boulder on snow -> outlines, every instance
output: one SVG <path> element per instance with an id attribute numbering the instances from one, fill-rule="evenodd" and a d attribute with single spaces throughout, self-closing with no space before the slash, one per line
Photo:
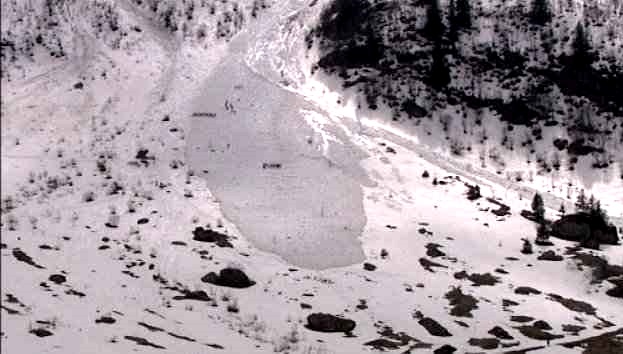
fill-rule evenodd
<path id="1" fill-rule="evenodd" d="M 592 240 L 601 244 L 610 244 L 614 245 L 618 244 L 619 239 L 616 227 L 612 225 L 608 225 L 603 218 L 585 213 L 580 213 L 565 215 L 551 225 L 551 235 L 568 241 L 585 242 Z"/>
<path id="2" fill-rule="evenodd" d="M 547 250 L 549 251 L 546 251 L 536 258 L 539 260 L 550 261 L 562 261 L 563 259 L 563 257 L 557 254 L 553 251 L 551 250 Z"/>
<path id="3" fill-rule="evenodd" d="M 420 319 L 418 323 L 426 329 L 430 334 L 434 336 L 446 337 L 453 336 L 448 330 L 433 319 L 428 317 L 423 317 L 425 318 Z"/>
<path id="4" fill-rule="evenodd" d="M 210 229 L 205 229 L 202 227 L 196 227 L 193 233 L 193 240 L 200 242 L 205 242 L 216 243 L 217 246 L 222 247 L 234 247 L 229 241 L 227 235 L 220 233 Z"/>
<path id="5" fill-rule="evenodd" d="M 241 270 L 236 268 L 223 268 L 218 275 L 212 271 L 200 279 L 204 282 L 220 286 L 235 288 L 246 288 L 251 286 L 255 284 L 255 282 L 249 279 L 247 275 Z"/>
<path id="6" fill-rule="evenodd" d="M 348 319 L 335 316 L 330 314 L 324 313 L 315 313 L 308 315 L 306 328 L 314 331 L 323 332 L 342 332 L 347 333 L 352 331 L 356 326 L 355 321 Z"/>

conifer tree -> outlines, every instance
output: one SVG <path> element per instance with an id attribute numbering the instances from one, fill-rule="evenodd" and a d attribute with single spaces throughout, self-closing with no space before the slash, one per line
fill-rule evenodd
<path id="1" fill-rule="evenodd" d="M 591 47 L 588 33 L 581 21 L 580 20 L 576 26 L 574 38 L 572 44 L 572 63 L 577 67 L 581 68 L 585 68 L 591 65 L 593 60 Z"/>
<path id="2" fill-rule="evenodd" d="M 540 224 L 544 223 L 545 215 L 544 217 L 545 213 L 544 203 L 542 198 L 539 193 L 536 193 L 533 198 L 531 206 L 537 222 Z"/>
<path id="3" fill-rule="evenodd" d="M 577 200 L 575 204 L 576 208 L 576 211 L 581 212 L 581 211 L 585 211 L 587 209 L 587 205 L 585 193 L 583 189 L 582 189 L 579 194 Z"/>
<path id="4" fill-rule="evenodd" d="M 552 13 L 550 7 L 549 0 L 532 0 L 530 12 L 530 22 L 536 25 L 542 26 L 550 22 L 552 18 Z"/>
<path id="5" fill-rule="evenodd" d="M 441 12 L 439 2 L 438 0 L 430 0 L 430 3 L 427 9 L 427 15 L 426 24 L 424 28 L 424 34 L 430 39 L 436 42 L 440 42 L 443 35 L 445 28 L 441 16 Z"/>
<path id="6" fill-rule="evenodd" d="M 464 29 L 469 29 L 472 27 L 471 10 L 471 6 L 468 0 L 457 0 L 456 9 L 456 16 L 455 20 L 459 28 Z"/>
<path id="7" fill-rule="evenodd" d="M 439 90 L 445 87 L 450 83 L 451 79 L 449 69 L 445 59 L 445 54 L 440 44 L 435 44 L 432 53 L 432 63 L 431 70 L 429 76 L 430 85 L 435 89 Z"/>

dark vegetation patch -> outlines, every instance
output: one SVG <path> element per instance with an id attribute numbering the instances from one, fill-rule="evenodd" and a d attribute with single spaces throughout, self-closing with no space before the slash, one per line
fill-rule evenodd
<path id="1" fill-rule="evenodd" d="M 462 279 L 467 279 L 471 281 L 473 286 L 492 286 L 500 282 L 499 278 L 494 276 L 489 273 L 475 273 L 469 274 L 465 271 L 461 271 L 454 274 L 455 279 L 464 280 Z"/>
<path id="2" fill-rule="evenodd" d="M 452 308 L 450 311 L 450 315 L 460 317 L 473 317 L 471 311 L 478 308 L 478 300 L 474 297 L 463 293 L 460 287 L 453 287 L 449 292 L 445 294 L 445 298 L 448 299 Z"/>
<path id="3" fill-rule="evenodd" d="M 615 277 L 623 277 L 623 265 L 611 264 L 604 258 L 591 253 L 579 252 L 578 248 L 568 249 L 568 254 L 573 254 L 572 258 L 579 261 L 578 267 L 581 271 L 584 267 L 590 267 L 592 270 L 592 280 L 597 283 L 599 283 L 607 279 Z"/>
<path id="4" fill-rule="evenodd" d="M 496 209 L 492 209 L 491 212 L 495 215 L 501 217 L 508 216 L 506 215 L 511 215 L 510 211 L 511 209 L 509 206 L 499 201 L 489 197 L 485 199 L 491 203 L 496 205 L 499 207 Z"/>
<path id="5" fill-rule="evenodd" d="M 565 298 L 559 295 L 548 293 L 548 299 L 552 301 L 557 302 L 561 304 L 568 309 L 575 312 L 584 313 L 588 315 L 595 315 L 596 311 L 595 307 L 588 303 L 570 298 Z"/>
<path id="6" fill-rule="evenodd" d="M 429 259 L 423 257 L 419 259 L 419 261 L 420 265 L 425 269 L 430 272 L 435 273 L 435 271 L 431 268 L 435 267 L 442 268 L 448 268 L 446 265 L 440 264 L 429 260 Z"/>

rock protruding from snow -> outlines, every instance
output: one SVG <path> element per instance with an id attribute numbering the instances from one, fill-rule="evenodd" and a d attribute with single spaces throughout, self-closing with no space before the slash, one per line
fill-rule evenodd
<path id="1" fill-rule="evenodd" d="M 306 327 L 311 330 L 321 332 L 342 332 L 347 333 L 352 331 L 357 326 L 354 320 L 348 319 L 325 313 L 312 313 L 307 318 L 307 323 Z"/>
<path id="2" fill-rule="evenodd" d="M 229 241 L 227 235 L 220 233 L 210 229 L 205 229 L 202 227 L 196 227 L 193 233 L 193 240 L 197 241 L 202 242 L 216 243 L 217 246 L 222 247 L 234 247 Z"/>
<path id="3" fill-rule="evenodd" d="M 453 335 L 444 327 L 432 318 L 428 317 L 423 317 L 418 323 L 426 329 L 432 336 L 448 337 Z"/>
<path id="4" fill-rule="evenodd" d="M 213 272 L 209 273 L 200 279 L 204 282 L 216 285 L 234 288 L 247 288 L 255 284 L 242 270 L 235 268 L 223 268 L 218 275 Z"/>

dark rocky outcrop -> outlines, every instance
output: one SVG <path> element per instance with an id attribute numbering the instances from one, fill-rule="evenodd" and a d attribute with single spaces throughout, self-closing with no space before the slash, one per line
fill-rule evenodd
<path id="1" fill-rule="evenodd" d="M 212 271 L 203 277 L 202 276 L 201 281 L 220 286 L 235 288 L 247 288 L 255 284 L 255 282 L 248 278 L 248 277 L 242 270 L 235 268 L 223 268 L 218 275 Z"/>
<path id="2" fill-rule="evenodd" d="M 325 313 L 314 313 L 307 316 L 307 321 L 306 328 L 314 331 L 323 332 L 342 332 L 347 333 L 352 331 L 356 326 L 355 321 Z"/>
<path id="3" fill-rule="evenodd" d="M 623 299 L 623 278 L 619 279 L 612 280 L 608 281 L 615 285 L 616 286 L 606 291 L 606 295 L 613 297 Z"/>
<path id="4" fill-rule="evenodd" d="M 434 336 L 446 337 L 453 336 L 448 330 L 433 319 L 429 317 L 425 317 L 420 319 L 418 323 L 426 329 L 430 334 Z"/>
<path id="5" fill-rule="evenodd" d="M 565 240 L 586 243 L 590 240 L 594 240 L 600 244 L 609 244 L 614 245 L 618 244 L 619 239 L 616 227 L 612 225 L 608 225 L 601 217 L 585 213 L 564 215 L 562 218 L 552 223 L 551 228 L 551 235 Z"/>

